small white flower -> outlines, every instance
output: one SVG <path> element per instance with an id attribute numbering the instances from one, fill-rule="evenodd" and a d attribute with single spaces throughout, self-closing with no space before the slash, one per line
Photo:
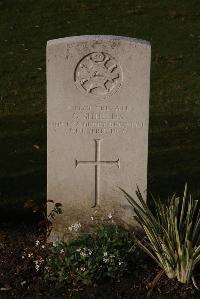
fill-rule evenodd
<path id="1" fill-rule="evenodd" d="M 109 259 L 107 258 L 103 258 L 103 262 L 108 263 L 109 261 Z"/>
<path id="2" fill-rule="evenodd" d="M 22 257 L 23 260 L 25 258 L 23 254 Z"/>
<path id="3" fill-rule="evenodd" d="M 92 254 L 92 250 L 88 249 L 88 254 L 91 255 Z"/>
<path id="4" fill-rule="evenodd" d="M 26 285 L 26 281 L 22 281 L 21 284 L 22 287 L 25 283 Z"/>
<path id="5" fill-rule="evenodd" d="M 124 262 L 119 261 L 119 265 L 120 267 L 123 263 Z"/>
<path id="6" fill-rule="evenodd" d="M 103 256 L 105 257 L 109 254 L 107 252 L 104 252 Z"/>
<path id="7" fill-rule="evenodd" d="M 28 256 L 29 258 L 33 256 L 33 253 L 29 253 Z"/>
<path id="8" fill-rule="evenodd" d="M 88 255 L 83 251 L 81 251 L 80 254 L 82 257 L 86 257 Z"/>
<path id="9" fill-rule="evenodd" d="M 72 231 L 73 227 L 72 229 L 72 226 L 69 226 L 68 229 L 70 231 Z"/>
<path id="10" fill-rule="evenodd" d="M 60 251 L 60 254 L 64 253 L 64 250 L 62 248 Z"/>
<path id="11" fill-rule="evenodd" d="M 77 230 L 81 228 L 81 224 L 79 223 L 75 223 L 74 226 L 74 230 L 77 231 L 79 231 Z"/>
<path id="12" fill-rule="evenodd" d="M 35 260 L 34 263 L 35 263 L 35 267 L 36 271 L 39 271 L 41 265 L 44 261 L 41 257 L 39 260 Z"/>
<path id="13" fill-rule="evenodd" d="M 37 264 L 35 267 L 36 271 L 39 271 L 40 266 Z"/>
<path id="14" fill-rule="evenodd" d="M 68 230 L 72 232 L 73 231 L 77 231 L 81 228 L 81 224 L 79 223 L 76 223 L 72 224 L 72 225 L 68 227 Z"/>
<path id="15" fill-rule="evenodd" d="M 77 223 L 73 223 L 70 227 L 69 225 L 68 229 L 70 232 L 75 231 L 76 232 L 81 228 L 81 224 L 79 222 Z"/>
<path id="16" fill-rule="evenodd" d="M 80 252 L 81 250 L 81 248 L 76 249 L 77 252 Z"/>
<path id="17" fill-rule="evenodd" d="M 81 267 L 80 269 L 83 273 L 85 271 L 85 267 Z"/>
<path id="18" fill-rule="evenodd" d="M 57 246 L 56 242 L 53 242 L 52 246 L 53 244 L 53 247 L 55 247 Z"/>
<path id="19" fill-rule="evenodd" d="M 43 250 L 45 247 L 45 245 L 40 246 L 42 247 Z"/>
<path id="20" fill-rule="evenodd" d="M 37 245 L 35 246 L 39 246 L 40 242 L 39 240 L 36 240 L 35 244 Z"/>
<path id="21" fill-rule="evenodd" d="M 109 220 L 110 219 L 112 219 L 112 214 L 110 212 L 108 215 Z"/>
<path id="22" fill-rule="evenodd" d="M 91 218 L 92 222 L 94 219 L 94 217 L 92 215 Z"/>

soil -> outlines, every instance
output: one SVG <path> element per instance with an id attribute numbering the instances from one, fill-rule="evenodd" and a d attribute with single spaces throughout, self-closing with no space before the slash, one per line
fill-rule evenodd
<path id="1" fill-rule="evenodd" d="M 139 272 L 130 274 L 117 282 L 104 281 L 92 287 L 81 287 L 62 290 L 57 291 L 55 288 L 45 283 L 41 272 L 37 273 L 31 270 L 24 260 L 23 263 L 22 256 L 25 248 L 34 249 L 36 240 L 44 241 L 44 236 L 40 233 L 35 225 L 19 224 L 12 225 L 7 223 L 0 223 L 0 295 L 7 296 L 24 298 L 28 296 L 37 295 L 42 297 L 46 296 L 55 297 L 62 296 L 62 298 L 133 298 L 145 298 L 151 283 L 160 270 L 157 266 L 150 261 L 148 261 L 148 268 Z M 153 290 L 154 296 L 165 295 L 169 295 L 169 298 L 192 298 L 195 294 L 195 298 L 200 298 L 200 292 L 194 286 L 192 282 L 186 285 L 182 285 L 175 280 L 168 279 L 164 274 Z M 200 287 L 200 272 L 198 268 L 195 273 L 195 277 L 196 285 Z"/>

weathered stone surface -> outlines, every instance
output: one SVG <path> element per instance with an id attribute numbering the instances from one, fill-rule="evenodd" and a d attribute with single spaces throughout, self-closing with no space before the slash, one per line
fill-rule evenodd
<path id="1" fill-rule="evenodd" d="M 125 224 L 131 224 L 133 220 L 132 208 L 117 187 L 121 187 L 133 194 L 137 184 L 142 192 L 146 191 L 147 177 L 148 133 L 150 68 L 150 46 L 148 42 L 131 38 L 112 36 L 81 36 L 79 37 L 70 37 L 49 41 L 47 45 L 47 100 L 48 116 L 48 199 L 63 203 L 63 215 L 58 217 L 54 229 L 54 237 L 60 238 L 64 236 L 68 227 L 77 222 L 86 227 L 90 224 L 96 215 L 106 218 L 110 212 L 115 220 Z"/>

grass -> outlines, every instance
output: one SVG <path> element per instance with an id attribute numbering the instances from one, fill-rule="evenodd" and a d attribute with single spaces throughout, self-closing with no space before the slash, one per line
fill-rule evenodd
<path id="1" fill-rule="evenodd" d="M 199 94 L 200 78 L 199 74 L 200 60 L 200 4 L 198 0 L 178 0 L 174 1 L 166 0 L 127 0 L 123 1 L 115 0 L 0 0 L 0 156 L 0 204 L 1 216 L 5 215 L 5 209 L 20 208 L 23 202 L 30 198 L 41 200 L 46 198 L 46 95 L 45 50 L 47 40 L 68 36 L 88 34 L 109 34 L 130 36 L 150 40 L 152 47 L 151 91 L 150 114 L 149 147 L 148 182 L 149 191 L 164 196 L 183 188 L 186 180 L 195 197 L 200 196 L 200 186 L 199 182 L 200 172 L 200 103 Z"/>

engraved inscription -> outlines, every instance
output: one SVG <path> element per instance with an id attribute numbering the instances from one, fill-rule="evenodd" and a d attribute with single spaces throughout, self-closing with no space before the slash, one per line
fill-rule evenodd
<path id="1" fill-rule="evenodd" d="M 120 161 L 119 157 L 116 161 L 101 161 L 101 149 L 100 145 L 103 139 L 94 139 L 95 143 L 95 161 L 81 161 L 75 160 L 75 167 L 77 167 L 81 164 L 86 164 L 90 166 L 95 166 L 95 201 L 93 207 L 99 206 L 100 200 L 100 168 L 102 164 L 106 165 L 111 164 L 113 164 L 120 168 Z"/>
<path id="2" fill-rule="evenodd" d="M 145 129 L 148 124 L 142 120 L 138 120 L 136 113 L 133 120 L 131 118 L 134 113 L 134 109 L 132 106 L 124 105 L 73 105 L 67 107 L 67 115 L 66 119 L 52 122 L 51 125 L 54 132 L 58 130 L 63 130 L 66 134 L 85 135 L 104 135 L 102 134 L 111 135 L 123 135 L 128 133 L 133 130 Z"/>
<path id="3" fill-rule="evenodd" d="M 95 52 L 87 55 L 80 60 L 76 67 L 74 76 L 75 84 L 84 94 L 88 95 L 92 95 L 98 98 L 106 98 L 110 96 L 118 90 L 121 85 L 122 81 L 122 71 L 120 66 L 116 59 L 110 55 L 106 53 L 102 52 Z"/>

